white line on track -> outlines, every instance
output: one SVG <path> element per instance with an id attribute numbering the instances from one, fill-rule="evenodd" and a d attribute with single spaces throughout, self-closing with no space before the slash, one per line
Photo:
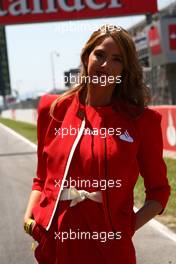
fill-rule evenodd
<path id="1" fill-rule="evenodd" d="M 19 134 L 10 128 L 1 123 L 0 122 L 0 127 L 1 127 L 6 131 L 12 135 L 18 138 L 19 139 L 20 139 L 25 143 L 29 145 L 36 150 L 37 150 L 37 145 L 33 143 L 29 140 L 27 139 L 23 136 Z"/>

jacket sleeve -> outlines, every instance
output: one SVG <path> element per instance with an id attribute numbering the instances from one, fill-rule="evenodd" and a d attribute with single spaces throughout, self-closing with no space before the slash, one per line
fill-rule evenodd
<path id="1" fill-rule="evenodd" d="M 55 97 L 50 95 L 45 95 L 40 98 L 40 100 L 38 105 L 38 109 L 37 129 L 37 137 L 38 141 L 37 150 L 37 164 L 36 177 L 33 178 L 32 190 L 37 190 L 42 191 L 43 189 L 46 177 L 46 157 L 43 152 L 44 145 L 46 133 L 51 119 L 49 112 L 51 103 L 56 99 L 56 95 Z"/>
<path id="2" fill-rule="evenodd" d="M 144 180 L 144 182 L 146 197 L 145 201 L 150 200 L 155 200 L 159 202 L 162 206 L 162 211 L 158 214 L 162 214 L 166 206 L 170 193 L 170 187 L 168 183 L 167 174 L 167 168 L 163 158 L 163 145 L 161 125 L 161 115 L 157 112 L 153 110 L 147 109 L 148 114 L 146 113 L 142 123 L 140 124 L 141 136 L 141 140 L 138 153 L 138 161 L 139 169 L 140 173 Z"/>

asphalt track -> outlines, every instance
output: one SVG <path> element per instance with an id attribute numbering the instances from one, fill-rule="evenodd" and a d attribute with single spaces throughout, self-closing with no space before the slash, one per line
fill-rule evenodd
<path id="1" fill-rule="evenodd" d="M 31 189 L 32 179 L 35 174 L 36 168 L 36 147 L 32 144 L 22 138 L 17 136 L 0 124 L 0 217 L 0 264 L 32 264 L 36 263 L 31 248 L 32 239 L 23 231 L 23 217 L 25 209 Z M 136 232 L 133 239 L 136 250 L 137 260 L 137 264 L 176 264 L 176 240 L 174 240 L 165 236 L 159 231 L 148 224 Z"/>

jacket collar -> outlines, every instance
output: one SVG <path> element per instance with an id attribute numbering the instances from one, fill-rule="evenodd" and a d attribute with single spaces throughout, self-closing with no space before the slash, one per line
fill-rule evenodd
<path id="1" fill-rule="evenodd" d="M 114 97 L 113 96 L 112 103 L 112 109 L 126 119 L 131 121 L 140 118 L 143 114 L 145 110 L 145 108 L 141 108 L 138 106 L 136 106 L 125 101 L 119 98 L 117 99 Z M 75 102 L 73 98 L 73 100 L 76 104 L 75 105 L 76 115 L 81 119 L 83 119 L 85 115 L 85 105 L 80 102 L 80 100 L 81 90 L 80 90 L 76 92 L 75 97 Z"/>

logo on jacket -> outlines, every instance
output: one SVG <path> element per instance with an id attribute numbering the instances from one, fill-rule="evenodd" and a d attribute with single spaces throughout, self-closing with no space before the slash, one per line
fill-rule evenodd
<path id="1" fill-rule="evenodd" d="M 134 140 L 129 134 L 127 130 L 119 136 L 120 139 L 124 141 L 130 142 L 130 143 L 134 142 Z"/>

